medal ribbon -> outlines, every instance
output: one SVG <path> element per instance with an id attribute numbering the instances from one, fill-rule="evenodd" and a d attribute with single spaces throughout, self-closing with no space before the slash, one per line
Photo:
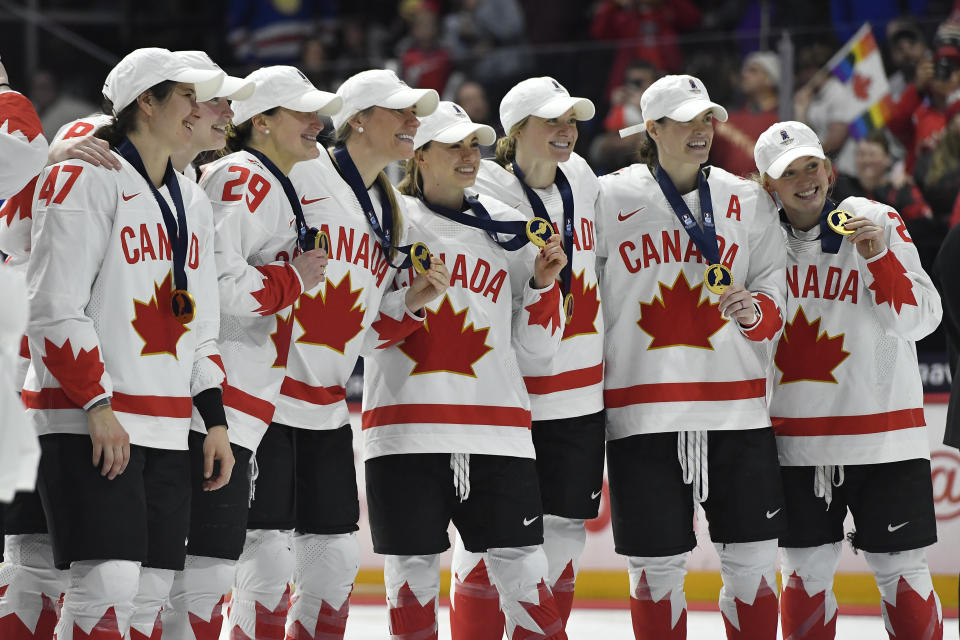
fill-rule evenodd
<path id="1" fill-rule="evenodd" d="M 127 138 L 117 148 L 117 152 L 133 166 L 146 182 L 161 211 L 168 238 L 172 249 L 173 265 L 174 289 L 188 291 L 188 283 L 185 271 L 185 266 L 188 250 L 188 232 L 183 199 L 172 162 L 168 159 L 163 181 L 169 192 L 177 213 L 176 218 L 165 200 L 151 181 L 138 151 Z"/>
<path id="2" fill-rule="evenodd" d="M 568 181 L 559 166 L 556 169 L 554 182 L 560 194 L 563 208 L 563 247 L 568 261 L 560 273 L 562 291 L 564 299 L 570 292 L 572 275 L 573 253 L 574 218 L 575 214 L 572 190 Z M 543 219 L 552 227 L 552 222 L 541 199 L 532 188 L 526 184 L 523 173 L 515 160 L 512 165 L 513 170 L 522 187 L 533 210 L 534 216 Z"/>
<path id="3" fill-rule="evenodd" d="M 294 187 L 288 177 L 264 154 L 248 147 L 243 149 L 257 158 L 264 166 L 278 181 L 281 185 L 288 201 L 295 216 L 295 220 L 297 229 L 297 237 L 298 241 L 306 236 L 308 229 L 303 211 Z"/>
<path id="4" fill-rule="evenodd" d="M 837 207 L 828 197 L 825 202 L 819 218 L 821 248 L 824 253 L 837 254 L 842 244 L 844 236 L 834 231 L 829 225 L 827 221 L 827 215 Z M 780 221 L 789 226 L 790 222 L 784 210 L 780 209 Z"/>
<path id="5" fill-rule="evenodd" d="M 698 170 L 698 191 L 701 209 L 703 214 L 703 228 L 701 229 L 686 203 L 666 172 L 658 165 L 655 170 L 655 177 L 661 190 L 690 238 L 695 244 L 703 257 L 707 260 L 708 264 L 720 264 L 720 258 L 713 213 L 713 207 L 706 169 Z"/>
<path id="6" fill-rule="evenodd" d="M 333 149 L 333 154 L 336 161 L 335 165 L 343 178 L 351 188 L 383 250 L 386 261 L 392 266 L 399 269 L 409 268 L 412 264 L 410 256 L 411 245 L 398 246 L 393 244 L 392 234 L 393 224 L 393 212 L 389 198 L 379 180 L 374 183 L 380 194 L 383 205 L 382 214 L 383 226 L 379 222 L 372 202 L 358 170 L 349 153 L 344 145 L 338 145 Z M 406 255 L 402 263 L 398 265 L 393 264 L 390 259 L 391 248 Z"/>
<path id="7" fill-rule="evenodd" d="M 514 251 L 526 245 L 530 241 L 526 235 L 526 223 L 521 221 L 494 221 L 476 196 L 465 196 L 464 201 L 475 215 L 470 215 L 464 212 L 429 203 L 425 198 L 421 201 L 433 212 L 454 222 L 482 230 L 488 234 L 491 240 L 507 251 Z M 512 239 L 505 241 L 501 241 L 497 234 L 514 235 Z"/>

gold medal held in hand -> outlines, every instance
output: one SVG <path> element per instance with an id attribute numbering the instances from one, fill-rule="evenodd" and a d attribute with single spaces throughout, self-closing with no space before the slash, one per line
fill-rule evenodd
<path id="1" fill-rule="evenodd" d="M 725 289 L 733 284 L 732 272 L 725 266 L 721 264 L 709 264 L 705 271 L 704 278 L 704 283 L 709 291 L 718 295 L 722 293 Z"/>
<path id="2" fill-rule="evenodd" d="M 574 309 L 574 298 L 572 293 L 569 293 L 565 296 L 563 306 L 567 324 L 572 321 Z"/>
<path id="3" fill-rule="evenodd" d="M 320 230 L 316 233 L 315 242 L 315 248 L 324 251 L 329 257 L 331 244 L 329 235 L 326 231 Z"/>
<path id="4" fill-rule="evenodd" d="M 174 317 L 183 324 L 188 324 L 194 319 L 196 306 L 194 298 L 187 290 L 181 289 L 175 289 L 171 295 L 171 307 Z"/>
<path id="5" fill-rule="evenodd" d="M 549 239 L 553 234 L 553 230 L 550 224 L 541 218 L 535 217 L 526 222 L 526 233 L 530 241 L 539 248 L 544 247 Z"/>
<path id="6" fill-rule="evenodd" d="M 849 229 L 844 226 L 846 222 L 855 217 L 850 213 L 844 210 L 836 209 L 827 214 L 827 224 L 832 230 L 841 235 L 851 235 L 855 233 L 855 229 Z"/>
<path id="7" fill-rule="evenodd" d="M 414 269 L 418 274 L 426 273 L 429 269 L 431 264 L 430 251 L 426 244 L 420 242 L 412 244 L 410 251 L 411 262 Z"/>

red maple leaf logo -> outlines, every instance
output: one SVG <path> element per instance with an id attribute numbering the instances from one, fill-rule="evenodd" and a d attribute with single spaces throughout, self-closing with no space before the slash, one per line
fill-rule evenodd
<path id="1" fill-rule="evenodd" d="M 788 578 L 781 595 L 781 621 L 784 637 L 804 637 L 813 640 L 817 638 L 834 638 L 837 619 L 836 612 L 831 618 L 829 622 L 825 621 L 825 592 L 821 591 L 812 596 L 808 596 L 803 581 L 795 571 Z"/>
<path id="2" fill-rule="evenodd" d="M 875 304 L 880 305 L 887 302 L 898 314 L 904 305 L 918 306 L 913 291 L 913 285 L 911 280 L 907 277 L 905 268 L 893 252 L 889 251 L 883 257 L 868 264 L 869 269 L 874 277 L 874 281 L 868 287 L 874 294 Z"/>
<path id="3" fill-rule="evenodd" d="M 294 314 L 292 310 L 285 319 L 279 314 L 275 314 L 276 324 L 276 331 L 269 335 L 274 344 L 277 354 L 272 367 L 277 368 L 285 368 L 287 365 L 290 341 L 292 336 L 292 330 L 294 318 Z"/>
<path id="4" fill-rule="evenodd" d="M 485 561 L 481 559 L 462 580 L 455 573 L 451 580 L 456 582 L 457 587 L 452 589 L 451 626 L 454 637 L 502 637 L 505 619 L 500 607 L 498 589 L 490 583 Z"/>
<path id="5" fill-rule="evenodd" d="M 562 621 L 554 598 L 543 579 L 537 586 L 538 604 L 520 600 L 519 604 L 523 607 L 538 626 L 540 630 L 530 630 L 517 625 L 514 629 L 511 640 L 550 638 L 562 633 Z"/>
<path id="6" fill-rule="evenodd" d="M 433 598 L 422 606 L 407 582 L 403 583 L 398 592 L 395 603 L 389 607 L 390 627 L 391 636 L 406 638 L 420 637 L 427 638 L 437 638 L 436 598 Z"/>
<path id="7" fill-rule="evenodd" d="M 334 609 L 332 605 L 322 600 L 314 632 L 310 634 L 299 620 L 295 621 L 292 626 L 292 633 L 288 632 L 283 640 L 323 640 L 335 638 L 343 638 L 345 631 L 349 609 L 349 598 L 347 598 L 339 609 Z"/>
<path id="8" fill-rule="evenodd" d="M 134 299 L 134 307 L 135 317 L 131 322 L 134 329 L 144 342 L 140 355 L 170 354 L 176 359 L 177 353 L 176 346 L 179 340 L 189 329 L 175 318 L 171 309 L 172 279 L 172 272 L 168 272 L 167 276 L 160 285 L 154 284 L 155 291 L 154 295 L 149 302 L 144 302 Z"/>
<path id="9" fill-rule="evenodd" d="M 118 628 L 118 624 L 114 607 L 110 606 L 106 611 L 99 621 L 94 625 L 89 634 L 85 633 L 75 622 L 73 629 L 73 636 L 74 640 L 122 640 L 121 634 Z"/>
<path id="10" fill-rule="evenodd" d="M 5 129 L 10 134 L 20 131 L 31 143 L 38 135 L 42 135 L 42 124 L 34 108 L 25 96 L 13 92 L 9 92 L 0 100 L 3 104 L 4 117 L 0 122 L 0 130 Z"/>
<path id="11" fill-rule="evenodd" d="M 271 610 L 257 601 L 255 605 L 255 620 L 254 639 L 259 640 L 283 640 L 285 624 L 290 600 L 290 585 L 288 584 L 276 608 Z M 230 640 L 252 640 L 237 624 L 230 631 Z"/>
<path id="12" fill-rule="evenodd" d="M 665 640 L 682 640 L 686 638 L 686 620 L 687 612 L 685 608 L 681 611 L 676 624 L 673 624 L 673 617 L 672 604 L 669 591 L 658 602 L 653 599 L 645 573 L 642 572 L 635 591 L 630 600 L 631 615 L 635 637 L 639 638 L 656 637 Z M 666 630 L 671 630 L 665 635 Z"/>
<path id="13" fill-rule="evenodd" d="M 420 327 L 421 323 L 411 318 L 405 314 L 402 320 L 396 320 L 387 314 L 381 313 L 378 318 L 370 327 L 377 332 L 379 343 L 376 349 L 385 349 L 400 343 L 414 331 Z"/>
<path id="14" fill-rule="evenodd" d="M 892 631 L 891 636 L 902 638 L 930 639 L 943 637 L 943 624 L 938 613 L 933 590 L 925 600 L 912 588 L 902 575 L 898 581 L 895 605 L 882 599 L 882 605 L 885 609 Z"/>
<path id="15" fill-rule="evenodd" d="M 449 296 L 445 295 L 435 312 L 426 308 L 426 317 L 422 329 L 411 334 L 398 348 L 416 363 L 411 375 L 434 372 L 445 372 L 476 377 L 472 365 L 493 348 L 485 344 L 489 328 L 475 329 L 472 323 L 464 327 L 468 306 L 458 312 L 454 312 Z"/>
<path id="16" fill-rule="evenodd" d="M 574 597 L 576 577 L 572 563 L 570 559 L 551 589 L 557 604 L 564 626 L 565 626 L 571 611 Z"/>
<path id="17" fill-rule="evenodd" d="M 45 354 L 42 358 L 43 363 L 60 384 L 70 400 L 81 407 L 91 399 L 105 392 L 100 383 L 104 373 L 104 366 L 97 347 L 87 350 L 82 349 L 75 356 L 70 340 L 66 339 L 62 346 L 58 347 L 46 337 L 44 343 Z"/>
<path id="18" fill-rule="evenodd" d="M 223 620 L 222 609 L 225 599 L 225 595 L 221 597 L 212 610 L 209 621 L 205 620 L 192 612 L 188 612 L 188 618 L 196 640 L 218 640 L 221 631 Z"/>
<path id="19" fill-rule="evenodd" d="M 853 79 L 852 85 L 854 94 L 859 100 L 867 100 L 868 98 L 869 88 L 872 81 L 870 77 L 855 73 Z"/>
<path id="20" fill-rule="evenodd" d="M 659 297 L 655 296 L 650 303 L 640 303 L 641 315 L 636 324 L 653 339 L 647 349 L 654 349 L 673 346 L 686 346 L 713 350 L 710 338 L 728 322 L 719 312 L 719 303 L 711 303 L 709 298 L 701 301 L 702 282 L 692 287 L 688 283 L 685 274 L 681 271 L 672 286 L 668 287 L 659 282 Z"/>
<path id="21" fill-rule="evenodd" d="M 41 594 L 41 612 L 36 623 L 35 628 L 32 632 L 14 611 L 0 618 L 0 637 L 4 640 L 48 640 L 52 637 L 57 621 L 56 603 L 45 594 Z M 9 585 L 4 585 L 0 590 L 0 597 L 3 597 Z"/>
<path id="22" fill-rule="evenodd" d="M 597 293 L 597 284 L 585 286 L 585 270 L 578 275 L 574 275 L 571 282 L 570 292 L 573 296 L 573 316 L 565 326 L 563 340 L 576 336 L 597 333 L 595 323 L 600 305 Z"/>
<path id="23" fill-rule="evenodd" d="M 792 321 L 786 324 L 784 331 L 778 343 L 774 359 L 775 364 L 782 374 L 780 385 L 798 381 L 808 381 L 837 383 L 832 371 L 849 356 L 849 352 L 843 350 L 844 335 L 830 336 L 825 332 L 820 331 L 821 318 L 817 318 L 811 322 L 807 320 L 803 308 L 799 307 Z"/>
<path id="24" fill-rule="evenodd" d="M 364 308 L 358 301 L 364 289 L 353 290 L 350 271 L 336 285 L 328 279 L 324 288 L 312 297 L 306 294 L 301 296 L 296 311 L 296 318 L 304 332 L 296 342 L 327 347 L 343 355 L 347 343 L 363 330 L 362 322 L 365 312 Z"/>
<path id="25" fill-rule="evenodd" d="M 525 310 L 529 312 L 528 325 L 541 325 L 552 334 L 561 326 L 561 318 L 559 305 L 560 289 L 559 284 L 555 283 L 548 290 L 540 294 L 539 299 L 535 302 L 525 307 Z"/>
<path id="26" fill-rule="evenodd" d="M 753 604 L 749 605 L 743 602 L 738 597 L 734 599 L 737 615 L 738 627 L 726 618 L 726 614 L 722 614 L 728 640 L 752 640 L 758 638 L 776 637 L 778 617 L 778 601 L 776 595 L 765 580 L 762 576 Z"/>
<path id="27" fill-rule="evenodd" d="M 24 219 L 32 219 L 32 203 L 36 184 L 39 176 L 36 176 L 19 192 L 14 196 L 6 200 L 0 209 L 0 218 L 4 218 L 8 227 L 12 225 L 15 218 Z"/>
<path id="28" fill-rule="evenodd" d="M 130 640 L 161 640 L 162 634 L 162 625 L 159 611 L 158 613 L 151 633 L 149 636 L 139 631 L 131 625 L 130 630 Z"/>
<path id="29" fill-rule="evenodd" d="M 251 292 L 251 296 L 260 304 L 253 312 L 263 315 L 269 315 L 287 307 L 295 302 L 300 294 L 300 281 L 289 264 L 277 265 L 273 264 L 255 267 L 263 276 L 261 289 Z"/>

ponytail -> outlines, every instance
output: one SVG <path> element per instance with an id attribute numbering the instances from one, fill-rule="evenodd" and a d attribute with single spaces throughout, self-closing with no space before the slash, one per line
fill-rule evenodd
<path id="1" fill-rule="evenodd" d="M 505 167 L 509 165 L 515 160 L 517 144 L 516 135 L 528 122 L 530 116 L 527 116 L 512 126 L 507 135 L 497 140 L 495 151 L 495 160 L 500 166 Z"/>

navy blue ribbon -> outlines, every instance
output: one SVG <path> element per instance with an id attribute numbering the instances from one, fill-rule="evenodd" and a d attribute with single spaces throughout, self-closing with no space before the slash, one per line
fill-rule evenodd
<path id="1" fill-rule="evenodd" d="M 561 197 L 563 212 L 563 246 L 567 261 L 560 274 L 562 292 L 565 298 L 570 292 L 572 276 L 573 256 L 574 223 L 575 211 L 572 190 L 568 181 L 559 166 L 556 169 L 554 182 Z M 534 217 L 541 218 L 552 227 L 552 221 L 542 201 L 533 189 L 526 184 L 524 174 L 515 160 L 512 165 L 514 173 L 521 185 L 533 210 Z"/>
<path id="2" fill-rule="evenodd" d="M 827 221 L 828 214 L 836 208 L 836 204 L 827 197 L 819 217 L 821 248 L 824 253 L 837 254 L 841 248 L 844 236 L 838 233 L 831 228 Z M 789 225 L 790 223 L 785 211 L 781 208 L 780 213 L 780 218 L 783 223 Z"/>
<path id="3" fill-rule="evenodd" d="M 263 165 L 280 183 L 287 199 L 295 216 L 297 231 L 297 242 L 301 250 L 305 252 L 315 247 L 306 245 L 311 228 L 307 226 L 302 208 L 293 184 L 287 176 L 264 154 L 254 149 L 248 147 L 243 149 L 257 158 Z"/>
<path id="4" fill-rule="evenodd" d="M 147 172 L 140 155 L 135 146 L 126 137 L 117 148 L 117 152 L 129 162 L 145 180 L 161 211 L 169 242 L 172 250 L 174 289 L 188 291 L 188 283 L 185 268 L 189 238 L 184 205 L 177 178 L 177 174 L 170 160 L 168 160 L 162 183 L 167 187 L 176 210 L 176 218 L 168 204 L 153 184 Z"/>
<path id="5" fill-rule="evenodd" d="M 708 179 L 708 168 L 703 168 L 698 171 L 697 179 L 698 183 L 698 192 L 703 219 L 703 225 L 701 229 L 686 203 L 667 173 L 658 165 L 655 170 L 654 174 L 660 188 L 683 227 L 702 255 L 709 264 L 720 264 L 720 257 L 713 212 L 713 206 Z"/>
<path id="6" fill-rule="evenodd" d="M 433 204 L 427 201 L 425 197 L 421 199 L 431 211 L 454 222 L 482 230 L 488 234 L 492 241 L 507 251 L 513 251 L 519 249 L 528 243 L 529 239 L 526 234 L 526 223 L 522 221 L 503 221 L 493 220 L 489 213 L 476 196 L 465 196 L 464 203 L 475 215 L 470 215 L 464 212 Z M 503 242 L 498 238 L 498 234 L 513 235 L 512 239 Z"/>
<path id="7" fill-rule="evenodd" d="M 382 212 L 382 227 L 378 219 L 367 189 L 357 168 L 345 146 L 341 144 L 334 147 L 333 154 L 336 161 L 335 166 L 340 174 L 350 187 L 358 201 L 371 228 L 378 239 L 386 260 L 392 266 L 399 269 L 404 269 L 413 265 L 410 256 L 411 245 L 398 246 L 393 243 L 393 212 L 388 195 L 378 179 L 374 184 L 380 194 L 383 207 Z M 390 259 L 391 249 L 406 254 L 403 262 L 398 265 L 392 263 Z"/>

